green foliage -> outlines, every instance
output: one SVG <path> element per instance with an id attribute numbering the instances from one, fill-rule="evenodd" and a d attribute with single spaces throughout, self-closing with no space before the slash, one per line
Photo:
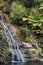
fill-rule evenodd
<path id="1" fill-rule="evenodd" d="M 28 34 L 29 29 L 26 27 L 20 27 L 19 29 L 21 33 L 22 34 L 28 36 L 25 34 Z"/>
<path id="2" fill-rule="evenodd" d="M 4 6 L 4 4 L 2 3 L 0 3 L 0 11 Z"/>
<path id="3" fill-rule="evenodd" d="M 34 0 L 34 2 L 38 4 L 39 3 L 43 2 L 43 0 Z"/>
<path id="4" fill-rule="evenodd" d="M 29 8 L 33 7 L 34 3 L 34 0 L 19 0 L 21 3 L 25 5 L 25 7 Z"/>
<path id="5" fill-rule="evenodd" d="M 4 8 L 3 5 L 0 6 L 3 7 L 2 10 L 4 12 L 6 13 L 7 12 L 8 15 L 10 13 L 10 16 L 12 19 L 13 20 L 13 23 L 15 23 L 18 24 L 18 26 L 21 25 L 22 27 L 21 26 L 19 30 L 22 31 L 22 35 L 24 31 L 26 36 L 27 33 L 30 33 L 29 31 L 31 30 L 32 32 L 35 32 L 36 34 L 39 34 L 40 33 L 40 34 L 43 34 L 43 31 L 42 31 L 42 24 L 43 24 L 43 14 L 42 13 L 43 13 L 43 0 L 30 0 L 30 1 L 29 0 L 16 0 L 16 1 L 13 0 L 13 1 L 12 0 L 8 0 L 6 1 L 7 4 L 6 5 L 4 5 Z M 11 5 L 8 4 L 9 2 L 12 2 Z M 37 27 L 38 27 L 38 30 Z M 8 3 L 7 2 L 8 2 Z M 28 7 L 28 8 L 27 7 Z M 23 28 L 24 27 L 24 28 Z M 31 28 L 31 29 L 30 28 Z M 29 29 L 30 29 L 30 30 Z"/>
<path id="6" fill-rule="evenodd" d="M 26 42 L 33 43 L 37 41 L 35 37 L 32 35 L 30 35 L 26 37 L 25 40 Z"/>
<path id="7" fill-rule="evenodd" d="M 43 3 L 40 3 L 39 8 L 39 10 L 43 10 Z"/>
<path id="8" fill-rule="evenodd" d="M 32 43 L 37 42 L 38 42 L 40 46 L 39 45 L 39 50 L 37 54 L 37 51 L 33 51 L 33 54 L 38 55 L 41 51 L 42 53 L 41 55 L 43 56 L 43 50 L 42 52 L 43 48 L 43 44 L 42 40 L 43 40 L 42 36 L 43 38 L 43 0 L 0 0 L 0 10 L 1 14 L 2 12 L 10 16 L 11 19 L 13 23 L 17 24 L 19 28 L 19 34 L 17 31 L 18 34 L 17 35 L 19 39 L 19 40 Z M 42 44 L 40 43 L 42 42 Z"/>
<path id="9" fill-rule="evenodd" d="M 26 12 L 27 12 L 25 7 L 21 4 L 16 2 L 13 2 L 11 6 L 11 10 L 10 17 L 14 19 L 13 20 L 20 17 L 23 18 L 21 17 L 26 17 L 27 16 Z"/>

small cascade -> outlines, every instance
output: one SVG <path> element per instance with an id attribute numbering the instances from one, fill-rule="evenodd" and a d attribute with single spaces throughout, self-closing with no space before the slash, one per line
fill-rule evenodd
<path id="1" fill-rule="evenodd" d="M 12 62 L 19 61 L 25 62 L 23 61 L 25 61 L 24 56 L 21 52 L 19 48 L 18 43 L 13 37 L 7 26 L 7 25 L 4 24 L 3 21 L 0 21 L 0 22 L 2 25 L 5 31 L 5 35 L 6 34 L 9 47 L 10 52 L 12 53 Z M 15 59 L 15 57 L 16 57 L 16 58 Z M 16 61 L 16 59 L 17 59 L 17 60 Z"/>
<path id="2" fill-rule="evenodd" d="M 12 52 L 12 62 L 14 62 L 14 54 Z"/>

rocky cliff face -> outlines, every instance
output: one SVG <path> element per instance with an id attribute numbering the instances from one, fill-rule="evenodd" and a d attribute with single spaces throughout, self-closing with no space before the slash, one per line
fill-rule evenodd
<path id="1" fill-rule="evenodd" d="M 43 57 L 43 55 L 41 54 L 40 54 L 42 49 L 40 47 L 36 47 L 39 45 L 37 43 L 33 43 L 33 44 L 22 42 L 24 43 L 19 44 L 19 47 L 23 54 L 24 53 L 26 57 L 26 60 L 33 59 L 37 59 L 38 58 L 39 59 Z M 12 55 L 9 49 L 9 44 L 8 46 L 7 38 L 5 34 L 4 29 L 3 30 L 1 23 L 0 26 L 0 62 L 3 63 L 7 61 L 11 61 L 12 56 L 11 58 Z"/>

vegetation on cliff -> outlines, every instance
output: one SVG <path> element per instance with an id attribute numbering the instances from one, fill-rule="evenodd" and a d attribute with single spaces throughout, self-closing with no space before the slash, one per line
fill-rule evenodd
<path id="1" fill-rule="evenodd" d="M 8 46 L 7 38 L 5 34 L 4 30 L 1 25 L 0 23 L 0 62 L 4 63 L 4 62 L 12 60 L 11 59 L 11 54 L 9 49 Z"/>
<path id="2" fill-rule="evenodd" d="M 36 49 L 36 45 L 35 44 L 37 43 L 38 46 L 38 53 L 34 51 L 33 51 L 33 54 L 35 54 L 38 55 L 39 57 L 43 59 L 43 0 L 0 0 L 0 13 L 3 13 L 6 14 L 11 19 L 11 22 L 10 22 L 13 26 L 16 25 L 18 28 L 19 31 L 16 33 L 16 35 L 15 35 L 17 37 L 17 39 L 23 42 L 29 43 L 33 45 L 33 48 L 35 48 Z M 3 34 L 4 32 L 1 33 L 2 30 L 0 30 L 0 37 L 1 37 L 1 39 L 0 39 L 0 46 L 3 44 L 3 39 L 6 39 L 6 36 L 3 36 Z M 8 46 L 6 46 L 4 47 L 5 48 L 5 55 L 6 53 L 9 54 L 9 51 L 8 51 Z M 2 49 L 2 51 L 3 51 L 2 56 L 3 56 L 3 53 L 4 53 L 3 45 L 2 47 L 0 47 L 0 49 Z M 7 45 L 7 42 L 5 40 L 4 45 Z M 7 16 L 5 20 L 7 21 Z M 6 58 L 4 57 L 5 60 Z M 13 34 L 14 34 L 14 31 Z M 4 38 L 2 39 L 2 38 Z M 0 51 L 1 52 L 1 50 Z M 6 51 L 7 50 L 7 52 Z M 1 58 L 2 59 L 2 57 Z M 33 43 L 34 43 L 34 44 Z M 0 55 L 1 56 L 1 55 Z M 7 57 L 7 56 L 6 57 Z M 8 56 L 9 57 L 9 56 Z M 10 58 L 9 59 L 10 59 Z"/>

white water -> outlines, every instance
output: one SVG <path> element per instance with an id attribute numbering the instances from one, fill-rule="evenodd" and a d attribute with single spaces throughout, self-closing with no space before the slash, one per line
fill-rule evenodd
<path id="1" fill-rule="evenodd" d="M 9 49 L 12 54 L 12 62 L 15 62 L 15 54 L 17 57 L 18 61 L 23 61 L 24 62 L 25 61 L 24 56 L 19 49 L 18 43 L 13 37 L 7 26 L 2 22 L 4 21 L 0 21 L 0 22 L 2 25 L 5 31 L 5 35 L 6 34 L 9 47 Z"/>

